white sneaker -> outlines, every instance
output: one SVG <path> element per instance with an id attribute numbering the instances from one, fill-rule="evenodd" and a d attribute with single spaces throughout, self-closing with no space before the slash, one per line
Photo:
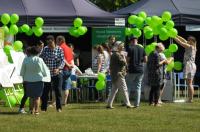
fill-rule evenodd
<path id="1" fill-rule="evenodd" d="M 23 109 L 20 108 L 18 112 L 22 114 L 26 114 L 27 112 Z"/>

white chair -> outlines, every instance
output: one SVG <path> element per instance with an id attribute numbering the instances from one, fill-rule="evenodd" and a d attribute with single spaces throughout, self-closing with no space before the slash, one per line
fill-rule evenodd
<path id="1" fill-rule="evenodd" d="M 181 94 L 184 96 L 182 97 L 186 99 L 188 96 L 188 88 L 186 82 L 185 78 L 184 80 L 183 72 L 178 72 L 180 73 L 174 73 L 174 83 L 175 89 L 174 94 L 175 100 L 178 99 L 182 98 L 181 97 Z M 198 88 L 197 89 L 198 91 L 197 95 L 198 93 L 198 99 L 199 97 L 199 92 L 200 94 L 199 89 L 199 85 L 193 84 L 194 89 Z M 182 94 L 181 92 L 182 90 Z"/>

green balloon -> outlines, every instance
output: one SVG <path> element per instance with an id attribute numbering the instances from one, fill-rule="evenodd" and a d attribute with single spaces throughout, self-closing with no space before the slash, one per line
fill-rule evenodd
<path id="1" fill-rule="evenodd" d="M 160 28 L 159 34 L 163 36 L 166 36 L 168 34 L 168 30 L 164 27 Z"/>
<path id="2" fill-rule="evenodd" d="M 82 25 L 83 22 L 81 18 L 76 18 L 74 21 L 74 26 L 77 27 L 83 26 Z"/>
<path id="3" fill-rule="evenodd" d="M 155 51 L 154 50 L 152 45 L 147 45 L 145 48 L 145 52 L 148 56 L 151 52 Z"/>
<path id="4" fill-rule="evenodd" d="M 8 34 L 9 32 L 9 28 L 5 25 L 4 24 L 3 29 L 5 34 Z"/>
<path id="5" fill-rule="evenodd" d="M 72 27 L 71 29 L 70 27 L 69 33 L 71 36 L 78 37 L 80 36 L 76 27 Z"/>
<path id="6" fill-rule="evenodd" d="M 78 29 L 78 34 L 80 35 L 84 35 L 86 32 L 85 28 L 82 26 L 78 27 L 77 31 Z"/>
<path id="7" fill-rule="evenodd" d="M 10 50 L 13 50 L 13 47 L 11 45 L 8 45 L 4 46 L 4 51 L 6 54 L 6 55 L 10 54 Z"/>
<path id="8" fill-rule="evenodd" d="M 38 16 L 35 20 L 35 25 L 38 27 L 42 27 L 44 23 L 44 22 L 43 18 L 39 17 Z"/>
<path id="9" fill-rule="evenodd" d="M 153 36 L 153 31 L 148 31 L 144 34 L 146 39 L 151 39 Z"/>
<path id="10" fill-rule="evenodd" d="M 98 80 L 101 81 L 105 81 L 106 77 L 105 73 L 98 73 Z"/>
<path id="11" fill-rule="evenodd" d="M 23 43 L 20 41 L 15 41 L 13 45 L 14 50 L 17 51 L 21 51 L 22 47 L 23 47 Z"/>
<path id="12" fill-rule="evenodd" d="M 154 27 L 163 23 L 162 19 L 160 17 L 156 16 L 152 16 L 151 21 L 152 19 L 152 26 Z"/>
<path id="13" fill-rule="evenodd" d="M 174 61 L 173 61 L 167 65 L 166 70 L 167 71 L 171 72 L 173 70 L 174 66 Z"/>
<path id="14" fill-rule="evenodd" d="M 174 69 L 168 65 L 167 64 L 166 71 L 168 72 L 170 72 Z"/>
<path id="15" fill-rule="evenodd" d="M 131 29 L 132 32 L 135 37 L 139 38 L 142 34 L 141 30 L 137 28 L 135 28 Z"/>
<path id="16" fill-rule="evenodd" d="M 10 18 L 9 14 L 5 13 L 3 14 L 2 14 L 1 18 L 1 22 L 5 25 L 6 25 L 10 22 Z"/>
<path id="17" fill-rule="evenodd" d="M 83 34 L 87 33 L 88 30 L 86 26 L 82 26 L 83 29 L 84 27 L 85 33 Z"/>
<path id="18" fill-rule="evenodd" d="M 18 15 L 14 13 L 14 14 L 11 15 L 10 20 L 11 24 L 16 24 L 19 20 L 19 16 Z"/>
<path id="19" fill-rule="evenodd" d="M 152 26 L 152 21 L 151 17 L 147 17 L 145 20 L 145 23 L 150 26 Z"/>
<path id="20" fill-rule="evenodd" d="M 39 37 L 42 36 L 43 32 L 42 28 L 40 27 L 41 28 L 36 27 L 36 29 L 35 27 L 33 31 L 34 31 L 35 36 Z"/>
<path id="21" fill-rule="evenodd" d="M 162 20 L 165 21 L 169 21 L 171 18 L 171 13 L 168 11 L 166 11 L 162 13 Z"/>
<path id="22" fill-rule="evenodd" d="M 17 25 L 14 24 L 10 26 L 10 32 L 12 35 L 16 35 L 18 33 L 18 29 Z"/>
<path id="23" fill-rule="evenodd" d="M 125 28 L 125 34 L 126 36 L 130 36 L 132 34 L 131 29 L 132 28 Z"/>
<path id="24" fill-rule="evenodd" d="M 167 59 L 168 58 L 172 56 L 172 53 L 168 50 L 170 49 L 166 49 L 165 48 L 164 53 Z"/>
<path id="25" fill-rule="evenodd" d="M 97 81 L 95 85 L 97 90 L 101 90 L 105 89 L 105 85 L 106 87 L 105 81 Z"/>
<path id="26" fill-rule="evenodd" d="M 0 90 L 0 99 L 6 99 L 6 96 L 4 91 L 2 90 Z"/>
<path id="27" fill-rule="evenodd" d="M 152 33 L 153 29 L 149 26 L 145 26 L 143 30 L 145 34 L 147 31 L 151 31 Z"/>
<path id="28" fill-rule="evenodd" d="M 166 26 L 167 29 L 169 30 L 173 28 L 175 24 L 174 23 L 172 20 L 168 20 L 170 21 L 167 21 Z"/>
<path id="29" fill-rule="evenodd" d="M 29 25 L 25 24 L 24 23 L 21 27 L 22 31 L 26 33 L 26 31 L 27 33 L 30 29 Z"/>
<path id="30" fill-rule="evenodd" d="M 26 105 L 28 107 L 30 104 L 30 98 L 28 98 L 25 103 L 25 107 Z"/>
<path id="31" fill-rule="evenodd" d="M 144 18 L 144 20 L 147 16 L 146 12 L 142 11 L 140 12 L 139 12 L 138 16 Z"/>
<path id="32" fill-rule="evenodd" d="M 7 54 L 8 60 L 9 63 L 13 63 L 12 57 L 11 54 Z"/>
<path id="33" fill-rule="evenodd" d="M 136 27 L 140 29 L 143 28 L 144 22 L 144 18 L 140 17 L 137 17 L 136 20 L 135 25 L 136 23 Z"/>
<path id="34" fill-rule="evenodd" d="M 159 38 L 160 40 L 164 41 L 168 39 L 168 35 L 167 34 L 161 35 L 160 33 Z"/>
<path id="35" fill-rule="evenodd" d="M 27 37 L 28 36 L 32 36 L 33 32 L 31 28 L 30 28 L 28 32 L 26 32 Z"/>
<path id="36" fill-rule="evenodd" d="M 131 24 L 135 24 L 138 17 L 136 15 L 132 15 L 128 17 L 128 23 Z"/>
<path id="37" fill-rule="evenodd" d="M 169 33 L 168 33 L 171 38 L 175 38 L 178 34 L 178 31 L 174 28 L 173 28 L 169 30 Z"/>
<path id="38" fill-rule="evenodd" d="M 182 62 L 177 61 L 175 62 L 174 63 L 174 69 L 179 71 L 182 70 Z"/>
<path id="39" fill-rule="evenodd" d="M 153 34 L 155 35 L 159 35 L 159 31 L 158 27 L 153 27 Z"/>
<path id="40" fill-rule="evenodd" d="M 178 50 L 178 46 L 175 44 L 170 44 L 169 48 L 168 48 L 170 52 L 174 53 L 175 52 Z"/>
<path id="41" fill-rule="evenodd" d="M 16 99 L 13 95 L 9 95 L 8 98 L 8 99 L 10 102 L 11 106 L 15 106 L 17 104 L 17 100 Z M 9 106 L 9 104 L 7 100 L 5 105 L 8 106 Z"/>

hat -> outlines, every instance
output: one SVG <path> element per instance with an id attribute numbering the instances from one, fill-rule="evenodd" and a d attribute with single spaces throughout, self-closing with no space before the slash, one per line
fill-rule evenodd
<path id="1" fill-rule="evenodd" d="M 112 51 L 118 51 L 118 47 L 121 46 L 125 45 L 124 44 L 124 42 L 120 41 L 116 41 L 113 46 Z"/>
<path id="2" fill-rule="evenodd" d="M 129 39 L 130 41 L 134 39 L 138 39 L 138 38 L 134 36 L 130 36 Z"/>

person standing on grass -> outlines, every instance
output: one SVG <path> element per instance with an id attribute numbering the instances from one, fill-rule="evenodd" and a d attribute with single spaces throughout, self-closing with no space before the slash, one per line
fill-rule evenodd
<path id="1" fill-rule="evenodd" d="M 54 36 L 50 35 L 46 37 L 47 46 L 45 46 L 40 56 L 41 56 L 46 64 L 50 70 L 51 77 L 51 83 L 47 83 L 45 83 L 42 97 L 41 100 L 42 98 L 41 110 L 43 111 L 47 111 L 48 96 L 50 88 L 51 88 L 51 84 L 52 82 L 53 89 L 55 92 L 56 102 L 56 106 L 57 112 L 61 112 L 62 110 L 62 106 L 61 104 L 62 98 L 61 94 L 62 90 L 62 86 L 63 80 L 62 71 L 65 64 L 64 59 L 64 55 L 63 51 L 60 47 L 55 44 L 55 41 Z"/>
<path id="2" fill-rule="evenodd" d="M 162 106 L 158 103 L 160 92 L 160 90 L 163 85 L 164 82 L 162 69 L 163 65 L 163 64 L 167 64 L 171 63 L 172 60 L 173 62 L 173 58 L 171 57 L 167 60 L 161 60 L 161 58 L 160 53 L 164 51 L 165 48 L 163 44 L 162 43 L 158 43 L 156 46 L 156 50 L 149 55 L 147 64 L 148 74 L 149 83 L 151 87 L 150 93 L 149 96 L 149 104 L 151 105 L 158 106 Z"/>
<path id="3" fill-rule="evenodd" d="M 48 73 L 47 67 L 43 60 L 39 57 L 38 56 L 40 52 L 39 48 L 35 47 L 37 46 L 32 46 L 27 49 L 27 53 L 28 55 L 24 60 L 22 64 L 22 68 L 21 69 L 20 74 L 23 78 L 24 86 L 26 90 L 25 91 L 26 93 L 24 94 L 28 97 L 30 97 L 30 111 L 33 115 L 34 114 L 38 115 L 39 113 L 40 98 L 42 95 L 43 88 L 44 84 L 42 79 L 48 75 L 47 71 Z M 21 105 L 24 104 L 25 102 L 24 100 L 24 103 L 21 103 Z"/>
<path id="4" fill-rule="evenodd" d="M 128 52 L 128 72 L 129 72 L 127 76 L 127 81 L 129 92 L 129 96 L 131 96 L 131 92 L 134 88 L 135 94 L 134 108 L 139 107 L 141 94 L 141 87 L 144 74 L 144 63 L 148 62 L 147 61 L 147 56 L 144 50 L 144 48 L 138 45 L 138 41 L 136 37 L 132 36 L 130 39 L 130 46 Z"/>
<path id="5" fill-rule="evenodd" d="M 196 46 L 197 42 L 195 37 L 191 36 L 188 37 L 187 40 L 186 40 L 180 36 L 177 36 L 174 40 L 183 47 L 185 48 L 184 59 L 184 63 L 183 61 L 184 67 L 183 69 L 184 77 L 186 80 L 189 90 L 189 97 L 188 102 L 190 102 L 190 104 L 193 100 L 194 90 L 193 85 L 193 81 L 196 71 L 196 66 L 195 62 L 196 52 L 197 51 Z"/>
<path id="6" fill-rule="evenodd" d="M 27 112 L 24 110 L 25 106 L 25 104 L 28 98 L 26 94 L 26 83 L 23 83 L 24 93 L 24 94 L 21 100 L 19 110 L 18 112 L 24 114 Z M 39 51 L 39 55 L 40 55 L 42 50 L 43 50 L 44 44 L 42 41 L 38 41 L 40 42 L 36 42 L 38 43 L 36 44 Z M 28 57 L 29 55 L 27 53 L 27 49 L 25 52 L 25 53 Z"/>
<path id="7" fill-rule="evenodd" d="M 113 109 L 114 107 L 112 106 L 116 93 L 117 95 L 118 89 L 121 89 L 123 93 L 126 106 L 128 107 L 126 108 L 130 108 L 134 107 L 130 104 L 128 93 L 126 82 L 125 83 L 126 67 L 127 65 L 125 57 L 121 54 L 121 52 L 124 48 L 124 43 L 120 41 L 118 41 L 115 43 L 115 47 L 113 49 L 113 54 L 111 55 L 110 66 L 110 71 L 112 83 L 112 87 L 110 95 L 108 98 L 108 103 L 106 108 Z"/>
<path id="8" fill-rule="evenodd" d="M 65 65 L 63 71 L 63 83 L 62 88 L 64 92 L 64 101 L 63 101 L 64 103 L 62 104 L 67 105 L 67 100 L 69 95 L 69 91 L 71 88 L 71 81 L 70 77 L 71 75 L 71 71 L 74 65 L 73 54 L 73 52 L 71 48 L 66 44 L 64 36 L 57 36 L 56 41 L 57 45 L 59 45 L 62 49 L 64 53 Z"/>

